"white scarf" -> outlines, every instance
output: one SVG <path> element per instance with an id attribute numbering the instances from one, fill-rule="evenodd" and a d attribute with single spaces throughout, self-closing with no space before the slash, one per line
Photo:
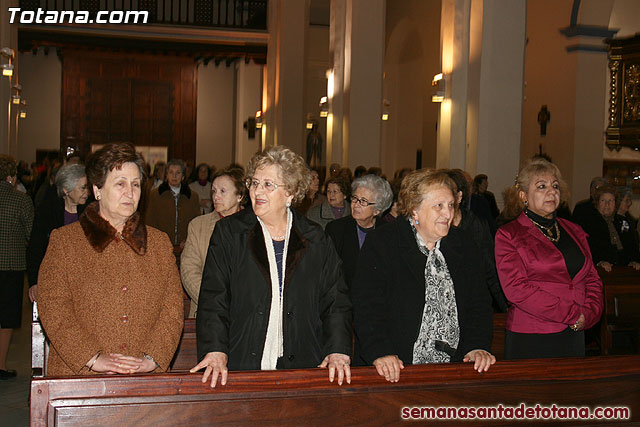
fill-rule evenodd
<path id="1" fill-rule="evenodd" d="M 263 233 L 268 258 L 272 293 L 269 320 L 265 341 L 261 363 L 261 370 L 275 370 L 278 358 L 283 356 L 283 300 L 280 290 L 277 264 L 271 236 L 267 227 L 259 217 L 258 217 Z M 292 223 L 292 216 L 291 211 L 287 208 L 287 224 L 283 254 L 282 271 L 282 281 L 283 285 L 282 294 L 285 291 L 284 286 L 288 245 Z"/>

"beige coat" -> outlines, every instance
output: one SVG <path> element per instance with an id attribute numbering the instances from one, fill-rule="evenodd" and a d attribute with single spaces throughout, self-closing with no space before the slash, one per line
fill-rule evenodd
<path id="1" fill-rule="evenodd" d="M 201 283 L 202 275 L 211 236 L 213 232 L 215 225 L 220 218 L 219 213 L 215 212 L 194 218 L 189 224 L 186 243 L 181 256 L 180 265 L 180 273 L 183 285 L 191 300 L 189 317 L 196 317 L 197 307 Z"/>
<path id="2" fill-rule="evenodd" d="M 158 371 L 167 371 L 180 339 L 183 323 L 183 296 L 171 244 L 165 233 L 144 225 L 136 212 L 127 222 L 121 237 L 117 237 L 115 229 L 99 215 L 96 201 L 86 208 L 79 221 L 53 231 L 48 248 L 40 269 L 38 281 L 39 291 L 38 303 L 41 320 L 51 345 L 46 374 L 53 376 L 68 375 L 86 375 L 91 373 L 84 365 L 97 353 L 120 353 L 137 357 L 151 355 L 159 366 Z"/>

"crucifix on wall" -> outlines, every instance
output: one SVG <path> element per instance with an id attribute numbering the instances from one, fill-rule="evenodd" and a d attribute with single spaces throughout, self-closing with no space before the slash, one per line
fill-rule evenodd
<path id="1" fill-rule="evenodd" d="M 542 136 L 546 136 L 547 123 L 550 121 L 550 113 L 547 107 L 547 105 L 542 105 L 537 117 L 539 125 L 540 125 L 540 135 Z"/>

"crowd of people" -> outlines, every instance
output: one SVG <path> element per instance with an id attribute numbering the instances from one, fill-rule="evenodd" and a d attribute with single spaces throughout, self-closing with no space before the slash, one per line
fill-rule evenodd
<path id="1" fill-rule="evenodd" d="M 351 366 L 373 366 L 384 379 L 397 383 L 406 364 L 469 362 L 477 372 L 485 372 L 497 361 L 491 351 L 493 312 L 507 312 L 505 359 L 585 356 L 585 331 L 598 323 L 603 311 L 602 283 L 596 267 L 609 272 L 615 264 L 640 269 L 637 221 L 629 212 L 631 193 L 609 186 L 604 178 L 593 179 L 590 199 L 577 204 L 572 215 L 567 208 L 568 191 L 557 166 L 544 158 L 534 158 L 525 165 L 504 194 L 502 212 L 488 186 L 488 175 L 471 176 L 461 169 L 399 169 L 389 181 L 380 168 L 359 166 L 353 171 L 333 163 L 328 170 L 311 170 L 302 157 L 282 145 L 256 153 L 245 168 L 235 163 L 219 170 L 204 163 L 193 168 L 178 159 L 156 163 L 152 172 L 130 143 L 110 143 L 90 155 L 84 164 L 77 156 L 27 174 L 8 156 L 0 156 L 0 273 L 3 285 L 0 312 L 0 378 L 16 376 L 5 364 L 12 329 L 18 327 L 25 270 L 31 299 L 38 302 L 42 324 L 51 343 L 48 375 L 122 374 L 167 371 L 179 341 L 184 318 L 182 289 L 191 301 L 189 317 L 196 317 L 198 363 L 191 372 L 203 370 L 202 382 L 226 384 L 229 371 L 326 367 L 330 381 L 351 382 Z"/>

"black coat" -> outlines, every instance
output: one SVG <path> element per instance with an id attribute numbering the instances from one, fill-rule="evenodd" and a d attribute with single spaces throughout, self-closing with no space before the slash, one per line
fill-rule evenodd
<path id="1" fill-rule="evenodd" d="M 64 226 L 64 216 L 65 206 L 63 198 L 58 197 L 56 185 L 48 187 L 42 202 L 37 209 L 35 215 L 27 252 L 27 272 L 29 287 L 37 284 L 39 269 L 47 249 L 51 232 L 56 229 Z M 86 205 L 77 205 L 78 218 L 83 211 Z"/>
<path id="2" fill-rule="evenodd" d="M 325 233 L 330 237 L 339 256 L 342 261 L 344 275 L 347 285 L 350 287 L 355 276 L 360 249 L 358 240 L 357 223 L 355 219 L 351 215 L 335 220 L 327 224 L 325 228 Z M 386 224 L 386 222 L 377 217 L 374 225 L 378 228 Z"/>
<path id="3" fill-rule="evenodd" d="M 233 370 L 256 370 L 260 368 L 267 330 L 271 300 L 271 284 L 268 259 L 262 230 L 253 211 L 249 208 L 219 221 L 213 232 L 204 268 L 196 321 L 198 356 L 200 360 L 209 352 L 219 351 L 228 354 L 228 369 Z M 320 226 L 302 216 L 294 210 L 286 263 L 283 300 L 284 310 L 283 322 L 284 354 L 277 366 L 284 369 L 317 367 L 328 353 L 350 354 L 352 340 L 351 329 L 351 307 L 342 273 L 340 260 L 330 241 L 324 234 Z"/>
<path id="4" fill-rule="evenodd" d="M 361 355 L 369 365 L 376 359 L 387 355 L 396 355 L 406 364 L 412 363 L 414 345 L 421 326 L 425 297 L 425 285 L 424 272 L 426 257 L 420 252 L 408 220 L 399 217 L 396 221 L 374 232 L 367 238 L 360 254 L 358 269 L 351 291 L 353 304 L 355 332 L 361 344 Z M 492 337 L 492 318 L 491 299 L 487 290 L 484 268 L 481 258 L 477 256 L 479 248 L 459 229 L 451 228 L 448 236 L 441 241 L 440 249 L 444 256 L 454 285 L 460 331 L 460 340 L 457 350 L 451 358 L 451 362 L 460 362 L 470 350 L 481 349 L 489 351 Z"/>
<path id="5" fill-rule="evenodd" d="M 496 267 L 494 241 L 490 233 L 488 225 L 485 221 L 479 218 L 470 210 L 463 209 L 461 221 L 458 228 L 462 229 L 476 244 L 481 249 L 477 256 L 482 256 L 486 277 L 486 281 L 490 293 L 493 299 L 494 307 L 501 312 L 506 312 L 508 308 L 508 304 L 500 283 Z"/>
<path id="6" fill-rule="evenodd" d="M 615 214 L 613 222 L 621 241 L 623 247 L 623 251 L 618 251 L 616 246 L 611 243 L 608 226 L 603 216 L 596 211 L 596 214 L 582 216 L 579 224 L 588 235 L 588 240 L 592 255 L 594 264 L 604 261 L 609 262 L 615 265 L 626 265 L 632 261 L 640 262 L 640 256 L 637 233 L 632 227 L 625 217 Z"/>

